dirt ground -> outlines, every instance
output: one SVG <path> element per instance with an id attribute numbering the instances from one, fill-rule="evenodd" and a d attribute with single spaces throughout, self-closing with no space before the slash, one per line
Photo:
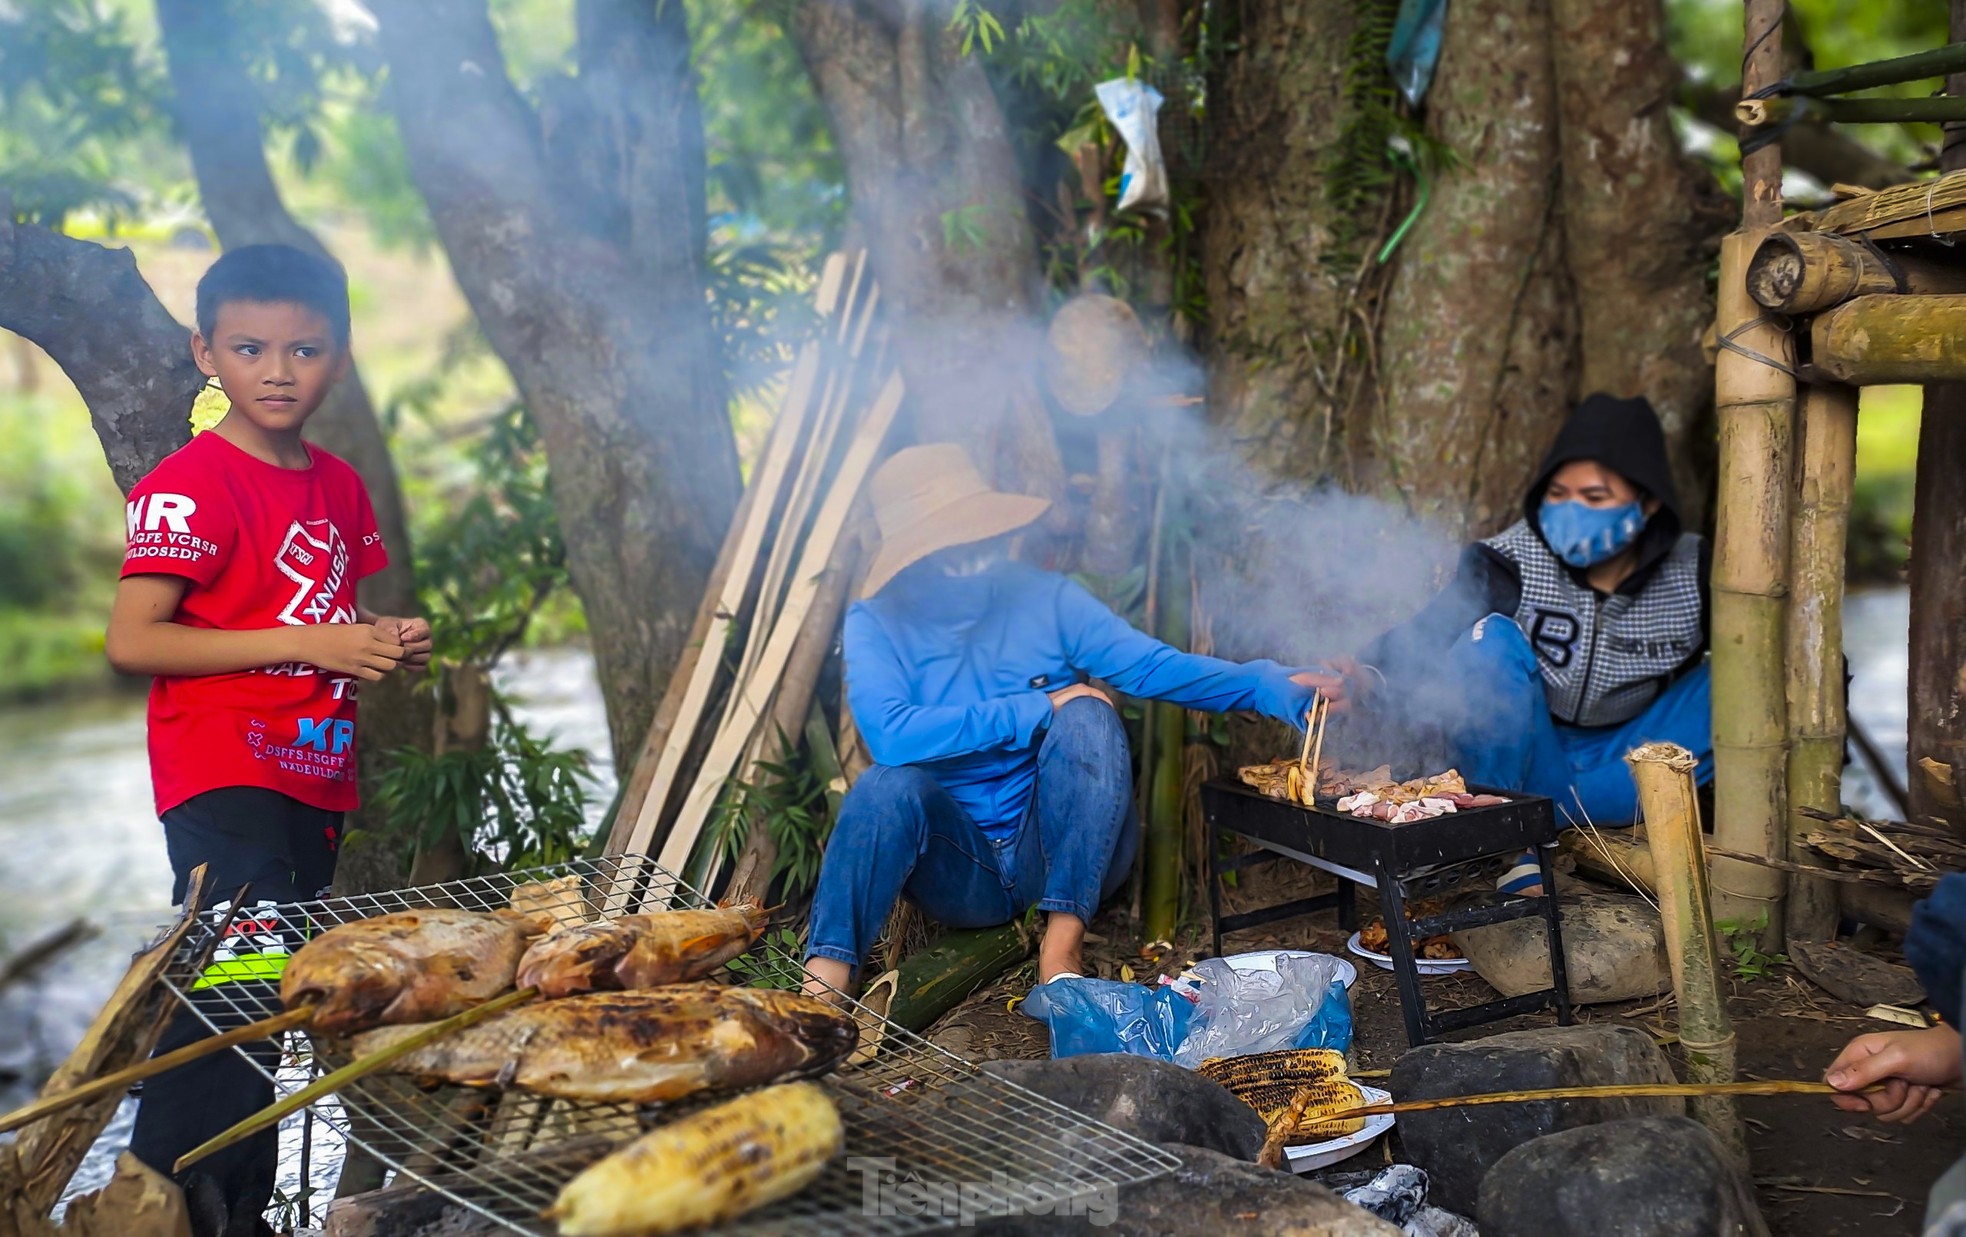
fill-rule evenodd
<path id="1" fill-rule="evenodd" d="M 1927 1188 L 1966 1148 L 1966 1109 L 1949 1102 L 1909 1128 L 1847 1115 L 1816 1096 L 1785 1096 L 1741 1099 L 1759 1203 L 1776 1237 L 1892 1237 L 1919 1232 Z M 1822 992 L 1785 966 L 1765 979 L 1734 981 L 1729 1003 L 1739 1042 L 1739 1070 L 1747 1078 L 1814 1079 L 1855 1034 L 1895 1029 Z M 1008 1006 L 1027 991 L 1035 976 L 1029 965 L 972 997 L 935 1026 L 930 1038 L 970 1060 L 1045 1057 L 1049 1049 L 1045 1027 Z M 1355 958 L 1361 975 L 1352 991 L 1358 1070 L 1387 1070 L 1407 1047 L 1393 975 Z M 1206 934 L 1191 930 L 1158 958 L 1142 954 L 1126 915 L 1108 910 L 1088 935 L 1087 962 L 1104 979 L 1174 972 L 1208 954 Z M 1297 947 L 1347 957 L 1334 912 L 1322 912 L 1232 934 L 1224 940 L 1225 953 Z M 1579 1022 L 1623 1021 L 1652 1033 L 1684 1077 L 1674 1038 L 1677 1028 L 1671 1003 L 1649 1000 L 1578 1008 Z M 1435 1008 L 1453 1008 L 1495 999 L 1496 992 L 1471 972 L 1423 980 Z M 1460 1040 L 1556 1022 L 1552 1011 L 1465 1030 L 1442 1038 Z M 1283 893 L 1271 882 L 1288 877 L 1257 877 L 1237 901 L 1254 907 L 1302 895 L 1301 887 Z M 1354 1170 L 1397 1159 L 1395 1133 L 1330 1172 Z M 1373 896 L 1361 892 L 1360 915 L 1376 914 Z"/>

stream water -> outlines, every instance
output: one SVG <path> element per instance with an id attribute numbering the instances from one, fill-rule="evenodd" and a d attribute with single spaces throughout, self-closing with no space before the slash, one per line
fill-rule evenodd
<path id="1" fill-rule="evenodd" d="M 97 935 L 38 976 L 0 993 L 0 1112 L 22 1104 L 78 1038 L 137 949 L 168 919 L 169 867 L 151 806 L 141 697 L 117 696 L 0 710 L 0 957 L 81 916 L 100 927 Z M 589 813 L 597 820 L 613 796 L 615 775 L 609 762 L 606 723 L 591 660 L 584 651 L 567 649 L 514 655 L 501 669 L 499 682 L 518 699 L 517 715 L 534 730 L 591 753 L 597 778 Z M 1905 755 L 1908 595 L 1902 588 L 1852 594 L 1846 606 L 1846 647 L 1853 670 L 1851 713 L 1901 772 Z M 88 1190 L 106 1181 L 126 1137 L 134 1105 L 126 1101 L 70 1187 Z M 317 1122 L 309 1132 L 312 1187 L 320 1199 L 331 1189 L 340 1149 L 330 1131 Z M 1874 816 L 1895 814 L 1870 771 L 1859 762 L 1846 775 L 1846 799 Z M 283 1128 L 283 1197 L 294 1198 L 302 1191 L 302 1120 L 296 1115 Z"/>

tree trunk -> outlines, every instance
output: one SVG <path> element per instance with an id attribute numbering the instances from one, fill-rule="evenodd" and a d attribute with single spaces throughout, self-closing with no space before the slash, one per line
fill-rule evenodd
<path id="1" fill-rule="evenodd" d="M 171 317 L 141 276 L 131 252 L 68 238 L 38 226 L 14 223 L 11 199 L 0 191 L 0 326 L 34 342 L 54 359 L 82 395 L 116 484 L 126 493 L 172 451 L 189 440 L 189 410 L 206 381 L 191 359 L 188 331 Z"/>
<path id="2" fill-rule="evenodd" d="M 1043 346 L 1036 324 L 1039 278 L 1037 246 L 1021 196 L 1021 178 L 1002 110 L 980 63 L 963 55 L 942 7 L 924 0 L 900 0 L 891 13 L 873 0 L 802 0 L 790 26 L 825 106 L 845 166 L 856 219 L 870 240 L 873 265 L 889 313 L 920 439 L 962 443 L 982 470 L 1001 486 L 1058 500 L 1064 496 L 1063 469 L 1034 366 Z"/>
<path id="3" fill-rule="evenodd" d="M 380 42 L 390 62 L 390 96 L 416 180 L 464 293 L 542 430 L 572 580 L 586 610 L 619 769 L 628 768 L 679 653 L 739 491 L 737 461 L 727 413 L 719 342 L 711 329 L 702 280 L 702 145 L 695 95 L 687 79 L 687 30 L 682 6 L 587 0 L 578 6 L 580 77 L 551 91 L 545 125 L 508 79 L 484 0 L 376 0 Z"/>
<path id="4" fill-rule="evenodd" d="M 1457 154 L 1464 164 L 1437 186 L 1424 214 L 1399 253 L 1380 328 L 1381 401 L 1372 437 L 1388 478 L 1415 511 L 1459 532 L 1493 530 L 1517 519 L 1524 486 L 1561 422 L 1574 381 L 1576 342 L 1572 296 L 1558 220 L 1559 177 L 1556 90 L 1549 48 L 1548 0 L 1459 0 L 1449 7 L 1441 58 L 1429 100 L 1429 134 Z"/>
<path id="5" fill-rule="evenodd" d="M 1945 382 L 1926 386 L 1917 453 L 1909 579 L 1911 593 L 1908 756 L 1911 766 L 1928 757 L 1954 766 L 1956 785 L 1966 761 L 1966 645 L 1966 576 L 1959 569 L 1966 556 L 1966 382 Z M 1947 125 L 1941 166 L 1949 172 L 1966 166 L 1966 125 Z M 1928 779 L 1914 775 L 1909 779 L 1914 817 L 1939 813 Z M 1966 0 L 1951 0 L 1951 37 L 1966 40 Z M 1948 94 L 1966 93 L 1966 74 L 1956 74 L 1947 79 Z"/>
<path id="6" fill-rule="evenodd" d="M 1684 156 L 1670 121 L 1670 101 L 1678 71 L 1664 43 L 1664 14 L 1661 0 L 1552 0 L 1552 45 L 1561 121 L 1562 211 L 1566 248 L 1576 290 L 1581 361 L 1576 390 L 1648 397 L 1664 424 L 1686 527 L 1699 529 L 1713 472 L 1711 367 L 1703 359 L 1702 338 L 1715 308 L 1704 277 L 1731 215 L 1708 172 Z"/>

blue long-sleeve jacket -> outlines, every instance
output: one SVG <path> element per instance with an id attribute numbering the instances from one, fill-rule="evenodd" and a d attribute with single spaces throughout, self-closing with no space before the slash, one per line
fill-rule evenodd
<path id="1" fill-rule="evenodd" d="M 1914 906 L 1911 927 L 1904 940 L 1904 953 L 1926 991 L 1929 1001 L 1953 1027 L 1962 1027 L 1962 968 L 1966 968 L 1966 874 L 1953 873 L 1942 878 L 1927 897 Z"/>
<path id="2" fill-rule="evenodd" d="M 849 706 L 876 763 L 924 766 L 986 832 L 997 837 L 1014 828 L 1032 794 L 1038 747 L 1053 712 L 1048 693 L 1095 676 L 1129 695 L 1207 711 L 1254 711 L 1300 727 L 1313 693 L 1289 680 L 1294 670 L 1269 660 L 1241 664 L 1182 652 L 1132 628 L 1080 586 L 1061 575 L 1006 561 L 977 576 L 952 578 L 920 570 L 904 572 L 875 597 L 852 606 L 845 621 L 844 648 Z"/>

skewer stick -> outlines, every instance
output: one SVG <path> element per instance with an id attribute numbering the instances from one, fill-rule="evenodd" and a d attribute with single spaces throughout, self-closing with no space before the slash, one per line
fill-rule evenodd
<path id="1" fill-rule="evenodd" d="M 1780 1080 L 1760 1080 L 1712 1083 L 1622 1084 L 1496 1092 L 1473 1095 L 1366 1105 L 1319 1114 L 1319 1122 L 1336 1121 L 1379 1115 L 1393 1115 L 1455 1107 L 1563 1099 L 1626 1098 L 1692 1098 L 1722 1096 L 1762 1096 L 1796 1094 L 1860 1094 L 1884 1089 L 1881 1083 L 1854 1091 L 1842 1091 L 1820 1081 Z"/>
<path id="2" fill-rule="evenodd" d="M 61 1093 L 40 1098 L 0 1118 L 0 1133 L 8 1132 L 52 1114 L 102 1095 L 125 1089 L 131 1085 L 236 1045 L 270 1037 L 306 1024 L 316 1009 L 310 1004 L 250 1024 L 213 1035 L 166 1054 L 148 1059 L 94 1079 Z"/>
<path id="3" fill-rule="evenodd" d="M 1313 702 L 1305 715 L 1305 727 L 1304 740 L 1299 765 L 1308 772 L 1313 740 L 1322 692 L 1314 692 Z"/>
<path id="4" fill-rule="evenodd" d="M 335 1070 L 238 1123 L 180 1157 L 172 1170 L 180 1174 L 189 1166 L 280 1121 L 289 1114 L 369 1074 L 378 1072 L 402 1057 L 444 1037 L 533 999 L 539 992 L 538 987 L 528 987 L 505 994 L 446 1019 L 431 1024 L 397 1042 Z"/>
<path id="5" fill-rule="evenodd" d="M 1319 713 L 1316 742 L 1312 754 L 1308 790 L 1308 799 L 1311 805 L 1315 806 L 1318 787 L 1318 776 L 1321 765 L 1321 752 L 1328 725 L 1331 700 L 1325 699 Z"/>

